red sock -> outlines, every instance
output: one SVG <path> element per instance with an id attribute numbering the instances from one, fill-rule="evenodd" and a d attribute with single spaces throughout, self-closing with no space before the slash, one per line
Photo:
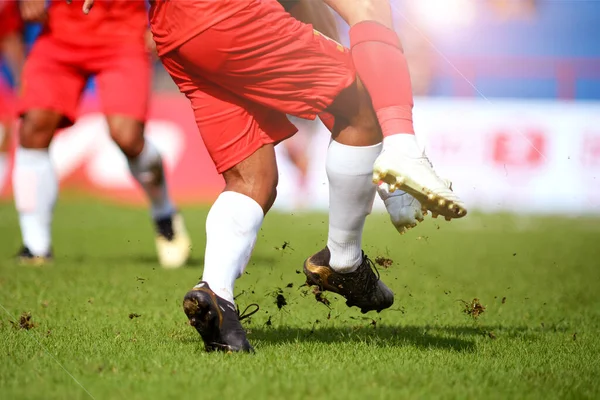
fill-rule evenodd
<path id="1" fill-rule="evenodd" d="M 370 95 L 382 129 L 384 137 L 400 133 L 407 133 L 414 134 L 412 118 L 413 97 L 407 61 L 404 56 L 400 41 L 396 33 L 383 25 L 373 21 L 365 21 L 354 25 L 350 30 L 351 51 L 353 60 L 357 73 Z"/>

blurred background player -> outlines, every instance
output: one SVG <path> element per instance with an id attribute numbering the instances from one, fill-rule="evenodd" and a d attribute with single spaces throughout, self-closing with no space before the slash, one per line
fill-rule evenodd
<path id="1" fill-rule="evenodd" d="M 21 71 L 24 60 L 24 47 L 22 37 L 22 22 L 16 0 L 2 0 L 0 4 L 0 193 L 2 192 L 8 177 L 10 142 L 15 119 L 15 98 L 12 87 L 19 88 Z"/>
<path id="2" fill-rule="evenodd" d="M 26 61 L 23 73 L 23 85 L 19 108 L 22 119 L 13 175 L 14 194 L 20 222 L 23 244 L 19 257 L 22 262 L 39 264 L 51 259 L 51 222 L 58 191 L 58 182 L 47 150 L 57 130 L 72 125 L 76 119 L 78 104 L 89 78 L 94 77 L 99 97 L 111 137 L 127 158 L 131 173 L 148 196 L 157 235 L 156 242 L 159 261 L 164 267 L 173 268 L 182 266 L 189 256 L 190 242 L 182 219 L 169 198 L 161 156 L 153 144 L 144 139 L 144 127 L 147 113 L 151 74 L 149 54 L 146 42 L 147 34 L 147 10 L 144 2 L 117 0 L 96 2 L 95 13 L 83 19 L 79 7 L 68 6 L 64 1 L 51 0 L 46 8 L 45 1 L 30 0 L 20 3 L 23 20 L 42 23 L 42 30 Z"/>

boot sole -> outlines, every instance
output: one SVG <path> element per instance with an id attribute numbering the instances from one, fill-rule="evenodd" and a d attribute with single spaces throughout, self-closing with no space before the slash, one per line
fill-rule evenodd
<path id="1" fill-rule="evenodd" d="M 389 170 L 385 170 L 375 166 L 373 174 L 373 182 L 377 184 L 382 181 L 388 184 L 391 192 L 398 190 L 402 190 L 410 194 L 414 197 L 421 203 L 424 215 L 429 210 L 432 214 L 433 219 L 439 215 L 443 215 L 448 221 L 466 216 L 467 210 L 462 206 L 456 203 L 452 200 L 431 191 L 431 190 L 420 185 L 407 175 L 398 173 L 397 171 Z"/>

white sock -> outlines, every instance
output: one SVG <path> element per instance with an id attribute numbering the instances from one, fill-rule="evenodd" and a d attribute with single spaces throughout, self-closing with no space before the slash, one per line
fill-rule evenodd
<path id="1" fill-rule="evenodd" d="M 362 251 L 361 247 L 363 227 L 367 216 L 372 210 L 376 187 L 372 182 L 373 163 L 381 151 L 382 143 L 372 146 L 358 147 L 345 145 L 332 141 L 328 149 L 326 165 L 326 169 L 329 182 L 329 233 L 327 246 L 331 253 L 330 267 L 339 272 L 352 272 L 362 263 Z"/>
<path id="2" fill-rule="evenodd" d="M 171 216 L 176 212 L 175 208 L 170 200 L 167 189 L 166 180 L 162 159 L 160 154 L 154 145 L 146 139 L 142 152 L 134 159 L 127 160 L 132 175 L 143 188 L 151 203 L 151 208 L 153 219 L 159 219 Z"/>
<path id="3" fill-rule="evenodd" d="M 8 154 L 4 152 L 0 152 L 0 195 L 3 191 L 4 187 L 6 181 L 8 177 L 8 173 L 9 161 Z"/>
<path id="4" fill-rule="evenodd" d="M 51 246 L 51 225 L 54 207 L 58 193 L 58 181 L 47 149 L 30 149 L 18 147 L 15 154 L 15 165 L 13 173 L 13 184 L 16 207 L 18 211 L 23 242 L 33 255 L 44 256 L 49 253 Z"/>
<path id="5" fill-rule="evenodd" d="M 414 134 L 397 134 L 383 138 L 383 151 L 392 151 L 396 155 L 401 155 L 413 158 L 418 158 L 423 156 L 423 149 L 421 149 L 418 143 Z"/>
<path id="6" fill-rule="evenodd" d="M 255 244 L 264 216 L 263 210 L 257 202 L 248 196 L 235 192 L 227 191 L 221 193 L 211 208 L 206 220 L 206 230 L 207 234 L 203 276 L 202 280 L 208 283 L 211 289 L 219 296 L 232 303 L 234 302 L 234 281 L 242 275 L 249 260 Z"/>

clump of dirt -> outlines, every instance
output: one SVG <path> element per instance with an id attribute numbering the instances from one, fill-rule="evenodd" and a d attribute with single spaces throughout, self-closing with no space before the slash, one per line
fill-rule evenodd
<path id="1" fill-rule="evenodd" d="M 136 313 L 130 313 L 129 315 L 129 319 L 132 319 L 141 317 L 141 315 Z"/>
<path id="2" fill-rule="evenodd" d="M 375 263 L 380 266 L 387 269 L 393 265 L 393 261 L 392 259 L 381 256 L 379 256 L 375 258 Z"/>
<path id="3" fill-rule="evenodd" d="M 330 302 L 325 296 L 321 290 L 316 286 L 314 286 L 313 289 L 313 293 L 317 302 L 319 302 L 330 308 Z"/>
<path id="4" fill-rule="evenodd" d="M 281 292 L 277 294 L 275 303 L 280 311 L 284 306 L 285 306 L 288 304 L 284 296 Z"/>
<path id="5" fill-rule="evenodd" d="M 292 250 L 294 249 L 291 247 L 289 242 L 285 241 L 284 242 L 280 247 L 274 247 L 275 250 L 282 251 L 286 249 L 287 248 L 288 248 Z"/>
<path id="6" fill-rule="evenodd" d="M 503 297 L 501 301 L 502 304 L 505 304 L 506 302 L 506 297 Z"/>
<path id="7" fill-rule="evenodd" d="M 276 288 L 275 290 L 266 294 L 266 296 L 273 296 L 275 300 L 274 302 L 277 306 L 277 307 L 280 311 L 284 306 L 288 305 L 287 299 L 285 298 L 284 294 L 284 290 L 281 288 Z"/>
<path id="8" fill-rule="evenodd" d="M 468 315 L 472 317 L 473 319 L 477 319 L 479 316 L 485 312 L 485 308 L 480 302 L 478 298 L 474 298 L 471 302 L 466 302 L 462 300 L 459 300 L 463 303 L 464 307 L 463 312 Z"/>
<path id="9" fill-rule="evenodd" d="M 18 322 L 11 321 L 11 323 L 15 328 L 29 330 L 34 328 L 38 325 L 32 321 L 32 318 L 31 313 L 25 312 L 23 312 L 20 317 Z"/>

